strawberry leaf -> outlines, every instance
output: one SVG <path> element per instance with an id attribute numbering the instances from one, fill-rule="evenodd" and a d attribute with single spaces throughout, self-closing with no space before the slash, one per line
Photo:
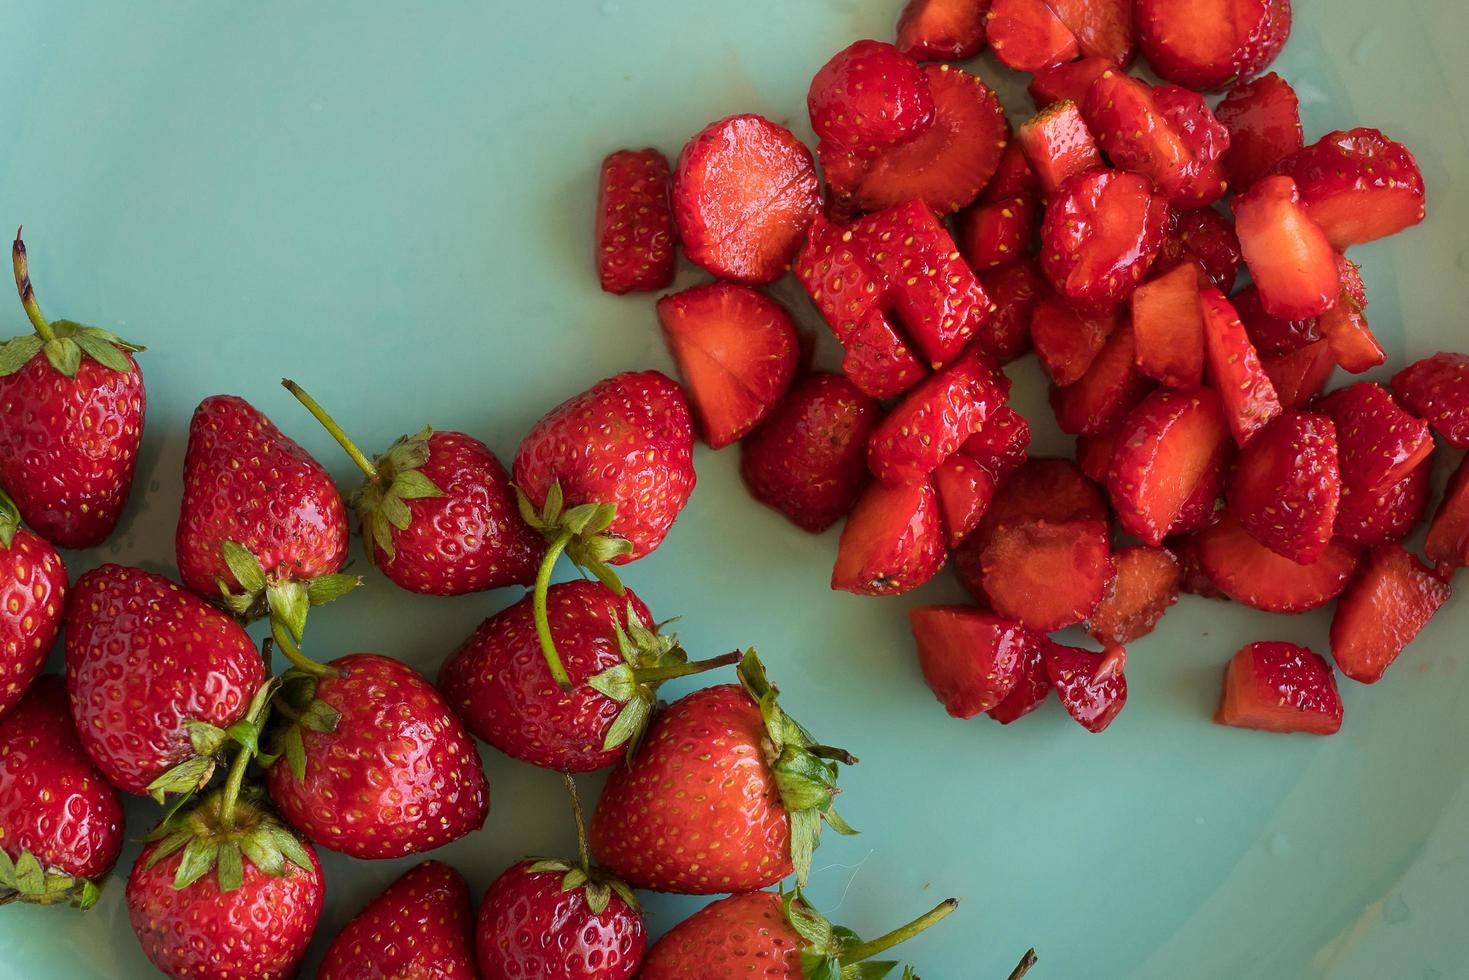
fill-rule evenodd
<path id="1" fill-rule="evenodd" d="M 584 895 L 589 909 L 593 915 L 600 916 L 606 909 L 611 900 L 612 890 L 606 883 L 594 881 L 589 883 L 584 890 Z"/>
<path id="2" fill-rule="evenodd" d="M 221 546 L 221 556 L 239 584 L 242 590 L 253 595 L 262 591 L 267 587 L 263 567 L 253 554 L 244 546 L 232 541 L 224 541 Z"/>
<path id="3" fill-rule="evenodd" d="M 320 606 L 346 595 L 364 582 L 361 576 L 346 574 L 327 574 L 311 579 L 307 585 L 307 598 L 310 606 Z"/>
<path id="4" fill-rule="evenodd" d="M 0 377 L 8 376 L 20 370 L 38 353 L 42 350 L 44 343 L 38 335 L 30 334 L 10 340 L 0 347 Z"/>
<path id="5" fill-rule="evenodd" d="M 182 890 L 196 881 L 214 867 L 218 854 L 220 845 L 217 841 L 204 837 L 191 837 L 184 848 L 182 857 L 176 871 L 173 886 L 177 890 Z"/>
<path id="6" fill-rule="evenodd" d="M 239 889 L 243 884 L 243 874 L 242 851 L 240 843 L 236 841 L 225 841 L 219 845 L 218 855 L 217 874 L 219 890 L 226 893 Z"/>
<path id="7" fill-rule="evenodd" d="M 80 331 L 72 338 L 82 353 L 107 368 L 124 374 L 132 372 L 132 365 L 126 356 L 115 346 L 93 332 Z"/>
<path id="8" fill-rule="evenodd" d="M 286 859 L 304 870 L 311 871 L 313 866 L 310 856 L 302 844 L 289 830 L 278 824 L 271 824 L 269 833 L 272 841 Z"/>
<path id="9" fill-rule="evenodd" d="M 43 351 L 48 361 L 55 370 L 66 377 L 73 378 L 80 366 L 81 350 L 71 338 L 58 337 L 44 343 Z"/>
<path id="10" fill-rule="evenodd" d="M 252 833 L 242 838 L 239 842 L 243 856 L 262 872 L 273 877 L 280 877 L 284 872 L 284 859 L 280 851 L 273 843 L 267 833 Z"/>
<path id="11" fill-rule="evenodd" d="M 404 500 L 442 497 L 447 495 L 437 485 L 419 470 L 415 469 L 398 472 L 394 477 L 389 494 Z"/>
<path id="12" fill-rule="evenodd" d="M 0 848 L 0 888 L 9 889 L 16 889 L 16 867 L 12 858 L 4 850 Z"/>
<path id="13" fill-rule="evenodd" d="M 299 782 L 305 780 L 306 760 L 302 733 L 300 725 L 292 725 L 285 733 L 283 737 L 283 747 L 287 763 L 294 778 Z"/>
<path id="14" fill-rule="evenodd" d="M 284 626 L 298 643 L 302 638 L 309 605 L 309 599 L 306 586 L 300 582 L 292 580 L 270 584 L 266 588 L 266 598 L 273 618 Z"/>

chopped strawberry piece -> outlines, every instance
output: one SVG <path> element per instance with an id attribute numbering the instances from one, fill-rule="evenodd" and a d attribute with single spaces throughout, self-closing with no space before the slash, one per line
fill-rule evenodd
<path id="1" fill-rule="evenodd" d="M 1322 392 L 1336 364 L 1335 358 L 1325 340 L 1319 340 L 1290 352 L 1263 359 L 1262 367 L 1277 393 L 1278 399 L 1284 409 L 1302 408 Z"/>
<path id="2" fill-rule="evenodd" d="M 1430 525 L 1425 544 L 1425 551 L 1429 559 L 1439 564 L 1441 569 L 1450 570 L 1463 566 L 1469 566 L 1469 457 L 1458 466 L 1450 480 Z"/>
<path id="3" fill-rule="evenodd" d="M 1290 319 L 1318 316 L 1334 305 L 1341 288 L 1335 250 L 1320 227 L 1315 224 L 1302 205 L 1295 183 L 1287 176 L 1269 176 L 1255 183 L 1250 190 L 1234 199 L 1233 206 L 1242 254 L 1260 295 L 1264 310 L 1275 316 Z"/>
<path id="4" fill-rule="evenodd" d="M 1425 213 L 1424 180 L 1412 152 L 1375 129 L 1361 128 L 1332 132 L 1280 161 L 1276 172 L 1292 177 L 1299 189 L 1301 205 L 1337 250 L 1382 238 L 1421 222 Z"/>
<path id="5" fill-rule="evenodd" d="M 1336 518 L 1334 533 L 1338 540 L 1366 547 L 1402 540 L 1412 533 L 1427 511 L 1430 489 L 1431 459 L 1426 459 L 1400 480 L 1380 491 L 1350 491 L 1344 487 Z"/>
<path id="6" fill-rule="evenodd" d="M 831 582 L 832 589 L 873 596 L 902 594 L 922 585 L 941 569 L 946 557 L 945 540 L 936 494 L 930 482 L 922 482 L 894 488 L 875 482 L 866 489 L 849 516 L 841 534 Z"/>
<path id="7" fill-rule="evenodd" d="M 1191 533 L 1167 540 L 1167 547 L 1178 560 L 1181 572 L 1180 587 L 1181 592 L 1223 602 L 1230 601 L 1228 596 L 1218 588 L 1203 570 L 1199 560 L 1198 547 L 1198 533 Z"/>
<path id="8" fill-rule="evenodd" d="M 1386 363 L 1387 355 L 1371 330 L 1363 309 L 1365 303 L 1359 302 L 1350 290 L 1343 289 L 1334 305 L 1317 318 L 1318 331 L 1326 340 L 1338 365 L 1350 373 L 1359 374 Z M 1355 274 L 1356 266 L 1342 257 L 1341 264 Z"/>
<path id="9" fill-rule="evenodd" d="M 1136 0 L 1135 13 L 1139 47 L 1154 71 L 1163 79 L 1197 90 L 1215 89 L 1258 73 L 1276 57 L 1289 35 L 1291 18 L 1289 0 Z"/>
<path id="10" fill-rule="evenodd" d="M 849 337 L 841 367 L 844 374 L 861 391 L 875 398 L 884 399 L 894 397 L 908 390 L 926 376 L 927 370 L 881 309 L 872 309 Z"/>
<path id="11" fill-rule="evenodd" d="M 855 196 L 867 168 L 868 163 L 851 150 L 831 143 L 817 142 L 816 154 L 827 188 L 827 198 L 824 211 L 827 218 L 841 225 L 849 224 L 860 212 L 855 200 Z"/>
<path id="12" fill-rule="evenodd" d="M 984 41 L 984 19 L 989 7 L 989 0 L 908 0 L 897 23 L 897 46 L 903 52 L 920 61 L 953 61 L 971 59 L 981 51 Z"/>
<path id="13" fill-rule="evenodd" d="M 1329 414 L 1337 424 L 1344 490 L 1350 493 L 1381 490 L 1397 482 L 1429 456 L 1434 446 L 1427 423 L 1403 410 L 1387 390 L 1372 382 L 1359 382 L 1333 392 L 1318 403 L 1318 410 Z"/>
<path id="14" fill-rule="evenodd" d="M 1092 435 L 1114 429 L 1128 412 L 1147 394 L 1152 384 L 1136 367 L 1135 340 L 1131 325 L 1124 320 L 1120 322 L 1083 377 L 1073 384 L 1063 387 L 1053 386 L 1050 392 L 1050 403 L 1061 431 L 1075 435 Z"/>
<path id="15" fill-rule="evenodd" d="M 1228 467 L 1234 455 L 1232 446 L 1227 443 L 1214 459 L 1196 485 L 1192 494 L 1186 499 L 1173 524 L 1168 530 L 1168 537 L 1183 535 L 1210 525 L 1217 519 L 1218 507 L 1223 493 Z"/>
<path id="16" fill-rule="evenodd" d="M 1338 604 L 1330 628 L 1331 651 L 1337 665 L 1346 676 L 1362 683 L 1375 683 L 1450 596 L 1450 584 L 1439 579 L 1414 556 L 1397 544 L 1382 544 L 1369 551 Z"/>
<path id="17" fill-rule="evenodd" d="M 1131 0 L 1046 0 L 1060 19 L 1077 37 L 1082 54 L 1088 58 L 1100 58 L 1119 68 L 1124 68 L 1132 61 L 1136 42 Z"/>
<path id="18" fill-rule="evenodd" d="M 993 0 L 986 26 L 986 37 L 996 57 L 1005 65 L 1018 71 L 1033 72 L 1070 62 L 1080 54 L 1077 38 L 1055 14 L 1044 0 Z"/>
<path id="19" fill-rule="evenodd" d="M 1251 342 L 1261 356 L 1268 358 L 1293 352 L 1321 340 L 1318 318 L 1286 319 L 1273 316 L 1265 310 L 1260 300 L 1258 288 L 1251 283 L 1230 299 Z"/>
<path id="20" fill-rule="evenodd" d="M 832 57 L 815 75 L 808 92 L 807 103 L 812 127 L 819 140 L 853 151 L 861 158 L 871 158 L 884 148 L 912 139 L 932 126 L 936 113 L 929 80 L 915 60 L 889 43 L 872 40 L 858 40 Z"/>
<path id="21" fill-rule="evenodd" d="M 1295 644 L 1271 641 L 1250 644 L 1239 650 L 1231 660 L 1226 671 L 1221 701 L 1214 719 L 1217 724 L 1283 733 L 1300 732 L 1327 736 L 1340 729 L 1343 716 L 1342 703 L 1331 667 L 1319 654 Z"/>
<path id="22" fill-rule="evenodd" d="M 1146 176 L 1171 197 L 1182 195 L 1197 171 L 1194 160 L 1182 138 L 1164 116 L 1149 85 L 1120 71 L 1109 71 L 1102 74 L 1092 86 L 1081 106 L 1083 115 L 1098 144 L 1114 166 Z"/>
<path id="23" fill-rule="evenodd" d="M 1117 430 L 1108 432 L 1078 437 L 1076 441 L 1076 456 L 1077 464 L 1088 479 L 1105 485 L 1108 478 L 1119 434 Z"/>
<path id="24" fill-rule="evenodd" d="M 1088 480 L 1072 460 L 1057 458 L 1033 457 L 1002 482 L 981 529 L 982 536 L 1004 525 L 1041 521 L 1057 524 L 1075 521 L 1105 521 L 1108 515 L 1105 500 L 1097 485 Z"/>
<path id="25" fill-rule="evenodd" d="M 1127 698 L 1127 686 L 1125 675 L 1101 654 L 1059 644 L 1048 640 L 1044 647 L 1044 660 L 1049 678 L 1068 714 L 1091 733 L 1099 733 L 1106 729 L 1125 705 Z"/>
<path id="26" fill-rule="evenodd" d="M 600 169 L 595 233 L 599 279 L 603 290 L 615 294 L 662 289 L 671 283 L 675 272 L 675 240 L 669 196 L 671 181 L 670 164 L 660 151 L 650 148 L 639 150 L 619 150 L 605 157 Z"/>
<path id="27" fill-rule="evenodd" d="M 686 144 L 679 157 L 673 181 L 672 197 L 674 217 L 688 258 L 717 277 L 752 284 L 771 282 L 782 275 L 805 239 L 807 229 L 822 205 L 812 154 L 788 129 L 755 114 L 735 115 L 710 124 Z"/>
<path id="28" fill-rule="evenodd" d="M 997 97 L 978 77 L 947 65 L 927 65 L 923 69 L 928 78 L 937 111 L 933 125 L 914 139 L 884 151 L 874 160 L 862 178 L 855 201 L 865 210 L 878 210 L 918 198 L 939 212 L 955 211 L 970 203 L 994 175 L 1008 140 L 1008 124 Z"/>
<path id="29" fill-rule="evenodd" d="M 1215 109 L 1215 115 L 1230 133 L 1230 145 L 1223 157 L 1224 168 L 1230 182 L 1237 192 L 1245 191 L 1256 181 L 1271 172 L 1278 162 L 1303 146 L 1303 135 L 1297 95 L 1288 83 L 1277 74 L 1272 72 L 1232 87 Z"/>
<path id="30" fill-rule="evenodd" d="M 1025 464 L 1031 438 L 1029 423 L 1025 418 L 1007 406 L 1002 406 L 990 414 L 978 431 L 968 438 L 961 448 L 962 452 L 982 465 L 993 475 L 996 481 L 1003 481 Z"/>
<path id="31" fill-rule="evenodd" d="M 1220 199 L 1229 187 L 1221 159 L 1229 145 L 1230 135 L 1201 96 L 1194 92 L 1175 85 L 1165 84 L 1154 87 L 1153 94 L 1156 105 L 1166 121 L 1179 135 L 1193 162 L 1189 178 L 1181 189 L 1171 196 L 1176 206 L 1186 209 L 1200 209 Z"/>
<path id="32" fill-rule="evenodd" d="M 1457 448 L 1469 448 L 1469 355 L 1441 352 L 1410 365 L 1392 377 L 1392 387 L 1399 400 L 1417 415 L 1425 419 L 1435 431 L 1450 445 Z"/>
<path id="33" fill-rule="evenodd" d="M 1041 234 L 1041 266 L 1054 288 L 1074 305 L 1087 312 L 1099 313 L 1115 309 L 1136 287 L 1158 255 L 1166 232 L 1169 209 L 1165 197 L 1154 191 L 1148 178 L 1134 173 L 1100 170 L 1068 178 L 1057 190 L 1048 206 Z"/>
<path id="34" fill-rule="evenodd" d="M 1217 290 L 1210 288 L 1200 292 L 1204 324 L 1206 362 L 1211 383 L 1220 394 L 1228 421 L 1237 443 L 1242 447 L 1281 411 L 1279 399 L 1237 315 L 1228 300 Z"/>
<path id="35" fill-rule="evenodd" d="M 1180 212 L 1175 210 L 1171 214 L 1168 232 L 1152 272 L 1156 276 L 1186 261 L 1197 265 L 1212 285 L 1225 292 L 1232 289 L 1241 259 L 1240 247 L 1232 222 L 1213 208 L 1204 207 Z"/>
<path id="36" fill-rule="evenodd" d="M 1327 416 L 1291 410 L 1275 418 L 1240 453 L 1227 487 L 1228 508 L 1244 529 L 1266 547 L 1301 564 L 1311 564 L 1321 555 L 1332 537 L 1341 491 L 1335 423 Z"/>
<path id="37" fill-rule="evenodd" d="M 799 347 L 794 320 L 780 304 L 751 288 L 731 283 L 710 283 L 665 296 L 657 302 L 657 313 L 666 339 L 688 389 L 692 407 L 705 441 L 715 450 L 727 446 L 755 428 L 775 407 L 794 378 L 799 358 Z"/>
<path id="38" fill-rule="evenodd" d="M 1100 643 L 1126 644 L 1151 633 L 1167 609 L 1177 602 L 1182 572 L 1178 560 L 1166 549 L 1143 546 L 1131 546 L 1114 553 L 1116 573 L 1105 591 L 1101 602 L 1088 619 L 1086 625 L 1091 635 Z"/>
<path id="39" fill-rule="evenodd" d="M 1299 613 L 1325 605 L 1343 591 L 1357 563 L 1360 549 L 1335 540 L 1331 541 L 1314 563 L 1302 565 L 1278 554 L 1256 541 L 1232 515 L 1226 514 L 1218 522 L 1199 533 L 1197 540 L 1199 565 L 1214 585 L 1231 598 L 1254 608 L 1277 613 Z"/>
<path id="40" fill-rule="evenodd" d="M 1186 388 L 1198 386 L 1202 381 L 1204 356 L 1204 330 L 1199 298 L 1199 278 L 1197 266 L 1185 263 L 1138 287 L 1132 296 L 1131 319 L 1136 345 L 1136 363 L 1143 374 L 1169 387 Z"/>
<path id="41" fill-rule="evenodd" d="M 1002 525 L 991 533 L 980 555 L 980 587 L 991 608 L 1039 632 L 1048 632 L 1082 621 L 1096 608 L 1113 573 L 1107 524 L 1096 520 L 1055 523 L 1039 520 Z"/>
<path id="42" fill-rule="evenodd" d="M 1115 66 L 1104 58 L 1089 57 L 1036 72 L 1029 86 L 1028 90 L 1035 106 L 1039 110 L 1059 101 L 1070 101 L 1078 105 L 1083 102 L 1089 89 L 1100 75 Z"/>
<path id="43" fill-rule="evenodd" d="M 992 203 L 975 203 L 958 214 L 959 246 L 965 260 L 976 272 L 1013 262 L 1030 254 L 1041 204 L 1034 196 L 1020 195 Z"/>
<path id="44" fill-rule="evenodd" d="M 932 478 L 937 495 L 949 546 L 956 547 L 978 526 L 992 502 L 997 486 L 997 480 L 990 470 L 973 458 L 962 452 L 956 452 L 935 469 Z"/>
<path id="45" fill-rule="evenodd" d="M 1119 428 L 1107 482 L 1108 489 L 1121 526 L 1149 545 L 1158 546 L 1170 532 L 1199 485 L 1226 458 L 1230 448 L 1229 433 L 1217 394 L 1207 389 L 1197 388 L 1186 391 L 1156 389 L 1129 412 Z"/>
<path id="46" fill-rule="evenodd" d="M 1077 104 L 1068 100 L 1048 105 L 1020 126 L 1016 133 L 1016 140 L 1027 157 L 1043 191 L 1050 196 L 1068 178 L 1103 166 L 1103 162 L 1092 134 L 1082 117 Z"/>
<path id="47" fill-rule="evenodd" d="M 883 301 L 889 290 L 888 278 L 856 241 L 852 229 L 836 225 L 819 214 L 811 223 L 806 242 L 798 254 L 793 267 L 795 275 L 839 341 L 847 347 L 861 322 Z"/>
<path id="48" fill-rule="evenodd" d="M 1062 386 L 1073 384 L 1083 377 L 1117 327 L 1119 317 L 1114 313 L 1088 317 L 1078 313 L 1058 297 L 1052 295 L 1044 298 L 1036 305 L 1031 322 L 1031 338 L 1039 360 L 1055 384 Z"/>
<path id="49" fill-rule="evenodd" d="M 908 613 L 924 680 L 952 717 L 969 718 L 998 706 L 1013 691 L 1028 660 L 1044 640 L 1023 626 L 972 606 L 950 605 L 913 608 Z"/>
<path id="50" fill-rule="evenodd" d="M 993 363 L 976 353 L 966 355 L 914 387 L 877 427 L 869 441 L 868 464 L 875 477 L 893 487 L 923 480 L 981 427 L 987 418 L 1004 404 L 1007 392 L 996 380 L 1003 377 Z"/>
<path id="51" fill-rule="evenodd" d="M 994 203 L 1018 196 L 1035 196 L 1039 190 L 1039 183 L 1027 157 L 1018 142 L 1009 142 L 1006 147 L 993 177 L 980 195 L 979 200 L 985 203 Z"/>
<path id="52" fill-rule="evenodd" d="M 1043 297 L 1050 294 L 1050 288 L 1034 259 L 1027 257 L 1019 261 L 977 273 L 981 287 L 990 299 L 990 316 L 977 331 L 974 342 L 980 351 L 1004 364 L 1022 356 L 1030 347 L 1030 327 L 1035 307 Z"/>
<path id="53" fill-rule="evenodd" d="M 1007 697 L 988 712 L 989 716 L 1003 725 L 1007 725 L 1030 713 L 1044 703 L 1051 689 L 1049 675 L 1045 667 L 1043 652 L 1045 640 L 1027 646 L 1024 650 L 1016 684 Z"/>

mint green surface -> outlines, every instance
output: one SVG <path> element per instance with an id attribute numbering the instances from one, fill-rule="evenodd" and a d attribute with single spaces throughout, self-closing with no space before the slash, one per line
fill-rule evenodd
<path id="1" fill-rule="evenodd" d="M 750 110 L 787 122 L 809 140 L 803 100 L 811 73 L 855 37 L 890 37 L 899 0 L 429 2 L 6 2 L 0 2 L 0 229 L 23 223 L 42 307 L 141 341 L 151 410 L 134 499 L 119 535 L 99 552 L 68 556 L 74 573 L 109 559 L 171 572 L 186 422 L 196 402 L 217 391 L 245 394 L 353 486 L 352 467 L 276 382 L 287 373 L 308 387 L 373 451 L 425 423 L 477 433 L 508 460 L 524 430 L 550 405 L 623 368 L 670 367 L 647 296 L 616 298 L 599 292 L 591 263 L 591 216 L 599 158 L 619 146 L 657 145 L 671 156 L 709 119 Z M 955 894 L 960 912 L 904 950 L 930 980 L 1004 977 L 1027 945 L 1040 950 L 1036 978 L 1310 978 L 1436 980 L 1469 977 L 1469 662 L 1469 601 L 1455 599 L 1375 688 L 1343 680 L 1346 726 L 1334 738 L 1283 737 L 1210 725 L 1223 665 L 1242 642 L 1271 637 L 1325 648 L 1328 614 L 1281 618 L 1187 597 L 1129 655 L 1130 704 L 1104 736 L 1087 735 L 1055 705 L 1012 727 L 947 718 L 918 677 L 905 609 L 961 596 L 949 574 L 907 598 L 878 601 L 828 591 L 837 532 L 811 538 L 749 500 L 738 481 L 738 453 L 698 451 L 699 489 L 665 545 L 625 577 L 700 657 L 755 643 L 798 719 L 864 760 L 843 776 L 842 812 L 863 836 L 825 835 L 809 895 L 836 920 L 873 935 Z M 1469 166 L 1465 7 L 1457 0 L 1297 0 L 1295 33 L 1277 66 L 1301 93 L 1308 137 L 1350 124 L 1378 125 L 1415 150 L 1429 186 L 1429 220 L 1393 241 L 1360 248 L 1374 327 L 1398 364 L 1442 348 L 1469 348 Z M 311 617 L 315 652 L 386 652 L 429 673 L 482 618 L 514 600 L 510 591 L 457 600 L 411 597 L 368 570 L 368 589 Z M 143 977 L 152 975 L 130 932 L 119 878 L 95 911 L 0 909 L 0 977 Z M 467 873 L 477 894 L 519 855 L 570 852 L 575 845 L 558 778 L 484 750 L 494 800 L 486 829 L 435 854 Z M 329 900 L 306 976 L 338 926 L 414 860 L 367 865 L 324 853 Z M 1037 421 L 1039 450 L 1060 451 L 1033 362 L 1014 366 L 1019 407 Z M 649 896 L 649 927 L 660 934 L 703 901 Z M 788 280 L 774 289 L 814 331 L 819 320 Z M 0 334 L 25 329 L 21 307 L 0 297 Z M 999 86 L 1013 111 L 1028 108 L 1014 77 Z M 142 834 L 154 810 L 131 805 L 129 832 Z M 976 67 L 988 79 L 1004 77 L 986 57 Z"/>

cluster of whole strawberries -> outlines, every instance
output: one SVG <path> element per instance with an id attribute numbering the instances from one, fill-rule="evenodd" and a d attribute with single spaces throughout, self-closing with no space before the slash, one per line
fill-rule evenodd
<path id="1" fill-rule="evenodd" d="M 1459 465 L 1427 533 L 1432 570 L 1401 545 L 1427 512 L 1434 431 L 1456 449 L 1469 445 L 1469 356 L 1442 352 L 1403 369 L 1388 388 L 1364 380 L 1323 395 L 1335 367 L 1358 375 L 1387 362 L 1363 312 L 1368 298 L 1347 248 L 1394 234 L 1424 218 L 1424 180 L 1410 151 L 1373 128 L 1331 132 L 1307 146 L 1293 88 L 1267 68 L 1290 34 L 1289 0 L 912 0 L 901 15 L 896 45 L 864 39 L 837 53 L 813 78 L 808 97 L 815 157 L 784 127 L 753 114 L 715 121 L 687 143 L 672 171 L 656 150 L 617 152 L 604 163 L 597 246 L 603 287 L 616 293 L 670 284 L 676 247 L 719 280 L 660 298 L 657 313 L 710 447 L 742 441 L 742 473 L 752 495 L 813 533 L 844 519 L 831 586 L 869 596 L 901 594 L 930 580 L 949 559 L 977 605 L 916 608 L 910 615 L 923 675 L 952 715 L 1015 721 L 1056 691 L 1067 712 L 1090 731 L 1103 731 L 1126 702 L 1125 645 L 1150 632 L 1183 590 L 1288 614 L 1336 601 L 1329 648 L 1341 672 L 1374 683 L 1449 596 L 1453 570 L 1469 562 L 1469 466 Z M 1337 731 L 1343 712 L 1332 667 L 1318 653 L 1289 643 L 1253 643 L 1230 661 L 1217 722 L 1282 731 Z M 1033 349 L 1051 381 L 1050 400 L 1059 429 L 1077 437 L 1076 460 L 1029 457 L 1030 424 L 1006 405 L 1010 383 L 999 367 Z M 843 349 L 840 373 L 803 370 L 803 343 L 789 312 L 754 288 L 792 271 Z M 943 61 L 975 56 L 986 41 L 1002 64 L 1029 73 L 1036 113 L 1014 129 L 984 81 Z M 1082 623 L 1103 651 L 1064 646 L 1045 634 Z M 1125 72 L 1137 48 L 1162 80 L 1155 86 Z M 1230 86 L 1214 108 L 1198 92 Z"/>

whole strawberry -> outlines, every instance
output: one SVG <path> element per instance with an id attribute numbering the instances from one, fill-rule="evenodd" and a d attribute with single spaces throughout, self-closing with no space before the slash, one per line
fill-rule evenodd
<path id="1" fill-rule="evenodd" d="M 857 760 L 843 750 L 819 745 L 777 705 L 777 693 L 752 649 L 739 666 L 740 684 L 703 688 L 673 703 L 656 716 L 630 765 L 614 770 L 598 803 L 591 824 L 591 848 L 599 863 L 634 887 L 688 894 L 711 894 L 759 889 L 784 879 L 794 871 L 799 885 L 805 885 L 823 819 L 838 833 L 854 833 L 837 814 L 833 804 L 839 762 L 852 765 Z"/>
<path id="2" fill-rule="evenodd" d="M 42 537 L 62 548 L 91 548 L 103 542 L 115 529 L 130 491 L 143 430 L 146 405 L 143 377 L 131 354 L 145 349 L 120 339 L 108 331 L 63 320 L 48 323 L 37 304 L 29 276 L 25 247 L 18 233 L 13 245 L 15 276 L 22 303 L 36 332 L 0 344 L 0 484 L 8 488 L 26 522 Z"/>
<path id="3" fill-rule="evenodd" d="M 397 858 L 439 847 L 482 827 L 489 808 L 489 788 L 473 740 L 439 693 L 411 667 L 382 655 L 360 653 L 286 674 L 274 709 L 286 722 L 279 735 L 279 752 L 264 773 L 268 792 L 281 817 L 310 840 L 328 849 L 365 859 Z"/>
<path id="4" fill-rule="evenodd" d="M 12 711 L 0 722 L 0 905 L 12 899 L 45 904 L 69 902 L 86 909 L 97 901 L 100 880 L 115 864 L 123 842 L 123 814 L 118 795 L 91 763 L 78 740 L 68 711 L 65 684 L 59 676 L 50 675 L 39 678 Z"/>
<path id="5" fill-rule="evenodd" d="M 43 665 L 59 633 L 67 587 L 67 573 L 61 558 L 48 542 L 20 526 L 17 508 L 5 491 L 0 488 L 0 718 L 20 700 Z"/>
<path id="6" fill-rule="evenodd" d="M 425 430 L 399 439 L 382 455 L 370 461 L 314 399 L 291 380 L 282 383 L 316 417 L 367 477 L 350 499 L 358 517 L 365 546 L 373 563 L 396 585 L 421 594 L 449 596 L 532 583 L 546 546 L 544 540 L 520 517 L 508 472 L 485 444 L 462 432 Z"/>
<path id="7" fill-rule="evenodd" d="M 620 596 L 596 580 L 575 580 L 550 586 L 546 599 L 552 635 L 574 690 L 562 692 L 546 670 L 534 621 L 533 596 L 529 596 L 485 621 L 443 664 L 438 682 L 448 701 L 472 732 L 511 757 L 559 772 L 588 772 L 611 765 L 639 740 L 656 700 L 656 688 L 664 680 L 739 661 L 737 654 L 691 665 L 674 638 L 659 635 L 644 603 L 629 589 Z"/>
<path id="8" fill-rule="evenodd" d="M 328 949 L 317 974 L 317 980 L 366 980 L 421 977 L 436 980 L 478 980 L 473 947 L 473 925 L 470 890 L 461 873 L 438 861 L 424 861 L 400 877 L 343 927 Z"/>
<path id="9" fill-rule="evenodd" d="M 609 566 L 635 561 L 658 547 L 694 489 L 696 479 L 692 461 L 694 434 L 688 402 L 680 386 L 656 370 L 621 374 L 600 382 L 545 414 L 522 440 L 512 466 L 515 483 L 522 494 L 521 515 L 550 542 L 536 581 L 537 632 L 552 676 L 565 691 L 571 684 L 558 658 L 544 611 L 551 568 L 562 553 L 620 592 L 616 575 Z"/>
<path id="10" fill-rule="evenodd" d="M 242 719 L 267 679 L 262 657 L 242 627 L 228 616 L 167 579 L 140 569 L 106 564 L 78 578 L 66 614 L 65 656 L 72 711 L 81 741 L 94 762 L 112 784 L 130 793 L 184 793 L 205 785 L 214 769 L 214 757 L 226 743 L 225 730 Z"/>

